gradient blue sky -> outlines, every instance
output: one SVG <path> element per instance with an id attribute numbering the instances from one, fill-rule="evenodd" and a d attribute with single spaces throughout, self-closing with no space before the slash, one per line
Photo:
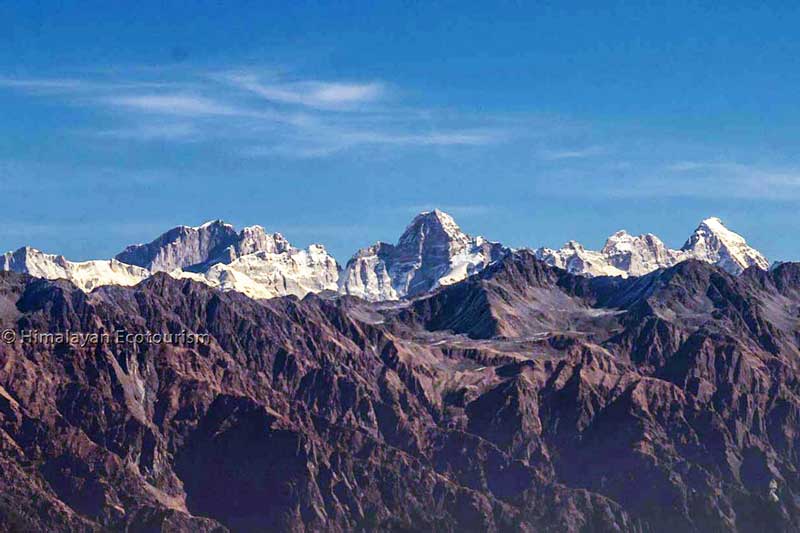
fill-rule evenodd
<path id="1" fill-rule="evenodd" d="M 679 246 L 702 218 L 717 215 L 772 259 L 797 259 L 800 228 L 800 7 L 788 2 L 743 3 L 619 2 L 548 2 L 513 4 L 450 2 L 366 5 L 319 2 L 143 2 L 133 9 L 114 2 L 0 2 L 0 249 L 12 249 L 28 244 L 75 259 L 111 256 L 131 242 L 149 241 L 168 227 L 220 217 L 237 225 L 260 224 L 300 245 L 322 241 L 342 262 L 357 248 L 378 240 L 394 241 L 415 212 L 435 206 L 450 212 L 465 230 L 515 246 L 559 246 L 570 238 L 596 248 L 616 229 L 659 234 L 670 246 Z"/>

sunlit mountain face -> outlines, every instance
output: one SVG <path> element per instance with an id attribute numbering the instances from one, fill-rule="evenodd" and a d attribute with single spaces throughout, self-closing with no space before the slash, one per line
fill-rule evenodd
<path id="1" fill-rule="evenodd" d="M 800 359 L 800 266 L 787 262 L 766 270 L 764 258 L 714 219 L 705 220 L 680 251 L 669 250 L 656 237 L 615 233 L 601 252 L 588 252 L 576 244 L 563 248 L 577 254 L 566 267 L 552 266 L 541 250 L 513 249 L 462 233 L 449 215 L 436 211 L 417 216 L 396 244 L 380 244 L 357 252 L 344 271 L 318 247 L 301 250 L 257 227 L 238 231 L 220 222 L 171 230 L 149 244 L 132 246 L 110 261 L 75 263 L 28 249 L 4 257 L 6 272 L 0 273 L 0 488 L 0 524 L 10 530 L 331 531 L 374 530 L 559 531 L 790 530 L 800 511 L 795 466 L 800 407 L 796 378 Z M 621 271 L 612 276 L 590 270 L 599 264 Z"/>

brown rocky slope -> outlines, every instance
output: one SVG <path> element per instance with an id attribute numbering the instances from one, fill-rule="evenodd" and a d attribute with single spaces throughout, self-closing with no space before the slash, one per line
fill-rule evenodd
<path id="1" fill-rule="evenodd" d="M 132 288 L 104 287 L 87 295 L 68 284 L 0 273 L 0 328 L 13 330 L 17 340 L 0 346 L 0 530 L 41 531 L 714 531 L 797 530 L 800 526 L 800 382 L 800 264 L 785 264 L 768 273 L 753 269 L 736 278 L 715 267 L 692 261 L 632 279 L 581 278 L 540 263 L 528 252 L 517 252 L 469 279 L 405 304 L 370 304 L 354 298 L 288 297 L 261 302 L 159 274 Z M 209 334 L 208 344 L 22 342 L 23 331 L 100 333 L 119 331 Z"/>

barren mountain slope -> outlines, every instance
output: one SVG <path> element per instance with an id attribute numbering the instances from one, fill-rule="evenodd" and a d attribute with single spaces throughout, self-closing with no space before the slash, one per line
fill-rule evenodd
<path id="1" fill-rule="evenodd" d="M 770 272 L 752 268 L 739 277 L 694 260 L 635 279 L 582 278 L 545 265 L 526 252 L 517 252 L 464 281 L 408 303 L 369 303 L 356 298 L 287 297 L 261 302 L 160 273 L 135 287 L 103 287 L 88 295 L 67 283 L 43 281 L 12 273 L 0 274 L 0 315 L 3 329 L 50 331 L 197 332 L 211 335 L 208 345 L 103 343 L 95 346 L 14 342 L 0 345 L 0 513 L 5 527 L 40 530 L 270 530 L 619 531 L 795 530 L 800 522 L 800 481 L 797 476 L 800 415 L 798 372 L 800 266 L 787 263 Z"/>

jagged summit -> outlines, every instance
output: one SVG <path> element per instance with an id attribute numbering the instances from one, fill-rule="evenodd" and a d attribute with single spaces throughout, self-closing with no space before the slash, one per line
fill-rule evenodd
<path id="1" fill-rule="evenodd" d="M 735 275 L 752 266 L 767 270 L 770 264 L 759 252 L 748 246 L 744 238 L 726 227 L 718 217 L 711 217 L 702 221 L 680 250 L 669 249 L 657 236 L 649 233 L 633 236 L 623 229 L 610 236 L 600 251 L 587 250 L 576 241 L 569 241 L 559 250 L 540 248 L 536 250 L 537 257 L 551 265 L 560 267 L 574 273 L 592 276 L 641 276 L 659 268 L 665 268 L 688 259 L 695 259 L 717 265 Z"/>
<path id="2" fill-rule="evenodd" d="M 674 263 L 676 258 L 674 253 L 656 236 L 650 233 L 634 236 L 622 229 L 609 238 L 600 252 L 608 258 L 610 265 L 631 275 L 638 276 L 670 264 Z"/>
<path id="3" fill-rule="evenodd" d="M 198 226 L 189 227 L 189 226 L 182 226 L 184 227 L 188 227 L 195 230 L 200 230 L 208 228 L 213 226 L 222 227 L 233 229 L 234 227 L 233 225 L 228 223 L 221 219 L 212 219 Z"/>
<path id="4" fill-rule="evenodd" d="M 234 244 L 239 240 L 239 236 L 233 226 L 220 220 L 213 220 L 196 227 L 180 226 L 170 229 L 149 243 L 128 246 L 124 251 L 114 256 L 117 260 L 144 268 L 154 272 L 187 268 L 204 263 L 220 255 L 224 249 Z"/>
<path id="5" fill-rule="evenodd" d="M 738 274 L 749 267 L 754 266 L 765 270 L 769 268 L 769 262 L 761 253 L 747 245 L 746 240 L 740 235 L 728 229 L 718 217 L 711 217 L 702 221 L 681 249 L 686 255 L 717 264 L 731 273 Z"/>
<path id="6" fill-rule="evenodd" d="M 178 328 L 209 337 L 202 345 L 166 342 L 161 345 L 3 342 L 0 372 L 0 530 L 40 531 L 157 530 L 182 531 L 348 531 L 352 530 L 495 531 L 794 531 L 800 511 L 800 487 L 797 482 L 798 364 L 797 310 L 800 305 L 800 264 L 784 265 L 771 272 L 751 270 L 739 278 L 694 259 L 633 279 L 588 278 L 547 266 L 525 249 L 505 255 L 478 274 L 401 306 L 310 298 L 261 303 L 158 273 L 136 287 L 104 290 L 87 299 L 69 286 L 13 275 L 0 276 L 0 318 L 15 337 L 24 331 L 59 332 L 67 329 L 101 337 L 110 328 L 168 334 Z"/>
<path id="7" fill-rule="evenodd" d="M 237 232 L 234 226 L 218 219 L 207 222 L 197 227 L 179 226 L 163 234 L 148 244 L 131 246 L 116 256 L 118 260 L 138 265 L 154 272 L 165 271 L 176 277 L 188 277 L 227 290 L 235 290 L 256 298 L 268 298 L 289 294 L 301 297 L 308 293 L 336 289 L 340 267 L 321 245 L 312 245 L 306 250 L 296 249 L 279 233 L 268 233 L 261 225 L 248 226 Z"/>
<path id="8" fill-rule="evenodd" d="M 463 233 L 452 217 L 442 211 L 436 209 L 420 213 L 415 217 L 400 237 L 396 245 L 380 242 L 356 252 L 347 265 L 339 284 L 340 292 L 361 297 L 370 300 L 391 300 L 421 294 L 440 286 L 455 283 L 480 270 L 506 253 L 507 249 L 498 243 L 489 242 L 481 237 L 473 237 Z"/>
<path id="9" fill-rule="evenodd" d="M 424 238 L 431 234 L 435 239 L 440 235 L 444 235 L 450 242 L 462 243 L 466 244 L 471 238 L 463 232 L 452 217 L 448 214 L 437 209 L 430 211 L 424 211 L 417 215 L 407 227 L 401 236 L 398 241 L 398 247 L 404 243 L 415 242 L 420 242 L 420 237 Z"/>
<path id="10" fill-rule="evenodd" d="M 0 270 L 9 270 L 47 279 L 67 279 L 86 292 L 103 285 L 133 285 L 158 272 L 165 272 L 176 278 L 190 278 L 224 290 L 234 290 L 255 298 L 264 299 L 291 294 L 302 297 L 311 292 L 336 291 L 340 267 L 321 244 L 310 245 L 306 250 L 296 249 L 280 233 L 268 234 L 261 225 L 247 227 L 238 232 L 232 225 L 220 220 L 213 220 L 198 226 L 178 226 L 164 233 L 149 243 L 129 246 L 113 259 L 81 262 L 72 262 L 62 256 L 49 254 L 27 247 L 0 256 Z"/>
<path id="11" fill-rule="evenodd" d="M 296 248 L 280 233 L 270 233 L 257 224 L 240 230 L 220 219 L 210 220 L 198 226 L 176 226 L 147 243 L 128 246 L 112 260 L 75 262 L 28 247 L 4 254 L 0 267 L 49 279 L 67 278 L 86 291 L 107 284 L 132 285 L 156 272 L 166 272 L 175 277 L 190 278 L 227 290 L 237 290 L 257 299 L 292 294 L 301 297 L 310 292 L 335 291 L 373 301 L 394 300 L 421 295 L 443 286 L 452 284 L 480 271 L 509 252 L 505 245 L 463 232 L 451 215 L 438 209 L 417 214 L 401 234 L 396 244 L 381 242 L 358 250 L 348 262 L 344 272 L 321 244 L 314 244 L 303 250 Z M 636 236 L 622 229 L 610 236 L 600 251 L 586 249 L 581 243 L 571 239 L 560 249 L 538 248 L 534 253 L 538 259 L 576 274 L 588 276 L 640 276 L 691 258 L 717 265 L 736 275 L 750 267 L 769 268 L 767 259 L 748 245 L 742 236 L 728 229 L 718 217 L 702 220 L 681 249 L 670 249 L 655 235 L 647 233 Z"/>

